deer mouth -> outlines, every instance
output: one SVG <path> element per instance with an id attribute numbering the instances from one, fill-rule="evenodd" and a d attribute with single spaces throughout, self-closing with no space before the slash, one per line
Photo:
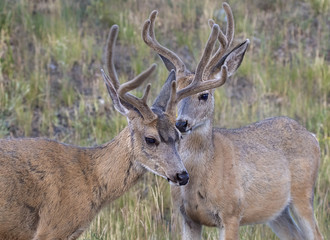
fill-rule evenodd
<path id="1" fill-rule="evenodd" d="M 179 129 L 182 134 L 183 135 L 187 135 L 191 133 L 197 129 L 203 126 L 204 126 L 205 122 L 204 121 L 199 123 L 198 123 L 194 125 L 190 125 L 188 124 L 187 128 L 181 130 Z"/>
<path id="2" fill-rule="evenodd" d="M 195 123 L 195 121 L 193 120 L 178 119 L 176 122 L 176 128 L 183 134 L 181 135 L 186 135 L 191 133 L 191 132 L 196 130 L 203 126 L 207 123 L 207 120 L 202 120 L 199 122 Z"/>
<path id="3" fill-rule="evenodd" d="M 188 129 L 184 131 L 180 132 L 183 134 L 181 135 L 187 135 L 191 133 L 192 129 L 191 127 L 190 129 Z"/>
<path id="4" fill-rule="evenodd" d="M 174 181 L 169 178 L 167 178 L 167 182 L 168 181 L 170 185 L 176 186 L 180 186 L 179 183 Z"/>
<path id="5" fill-rule="evenodd" d="M 180 186 L 186 185 L 189 181 L 189 175 L 186 170 L 185 170 L 180 173 L 176 173 L 176 175 L 172 177 L 174 178 L 172 179 L 168 177 L 167 178 L 168 181 L 171 185 Z"/>
<path id="6" fill-rule="evenodd" d="M 180 182 L 172 180 L 169 178 L 167 178 L 167 182 L 168 181 L 170 185 L 175 186 L 182 186 L 187 184 L 188 183 L 188 179 L 186 182 Z"/>

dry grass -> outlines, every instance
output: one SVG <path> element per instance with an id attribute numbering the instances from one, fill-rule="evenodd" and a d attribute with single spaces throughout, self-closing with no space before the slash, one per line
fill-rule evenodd
<path id="1" fill-rule="evenodd" d="M 182 57 L 191 69 L 196 65 L 209 32 L 206 19 L 213 17 L 221 26 L 225 25 L 221 2 L 213 0 L 199 1 L 195 0 L 181 1 L 153 1 L 87 0 L 80 1 L 46 0 L 35 1 L 21 0 L 0 0 L 0 137 L 43 136 L 78 145 L 96 145 L 112 139 L 126 124 L 126 120 L 114 111 L 100 75 L 100 69 L 103 65 L 103 50 L 109 28 L 114 22 L 120 26 L 119 44 L 116 62 L 121 81 L 125 81 L 154 62 L 159 65 L 152 87 L 152 93 L 155 97 L 168 73 L 159 60 L 144 44 L 140 36 L 142 23 L 153 9 L 159 9 L 156 33 L 160 42 L 174 50 Z M 329 194 L 330 178 L 330 38 L 329 1 L 323 0 L 283 1 L 257 0 L 240 1 L 234 0 L 229 2 L 233 9 L 236 22 L 236 43 L 248 37 L 252 42 L 240 70 L 223 88 L 216 91 L 216 106 L 215 125 L 232 129 L 268 117 L 285 115 L 295 119 L 317 135 L 322 151 L 321 166 L 315 192 L 315 213 L 325 239 L 330 239 L 330 198 Z M 179 232 L 170 228 L 172 220 L 169 187 L 168 182 L 148 173 L 138 184 L 122 197 L 103 210 L 80 239 L 179 239 Z M 241 227 L 241 239 L 277 239 L 265 225 Z M 207 228 L 203 233 L 204 239 L 218 239 L 217 229 Z"/>

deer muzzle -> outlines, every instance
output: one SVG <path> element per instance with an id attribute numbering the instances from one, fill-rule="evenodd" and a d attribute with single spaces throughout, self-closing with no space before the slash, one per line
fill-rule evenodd
<path id="1" fill-rule="evenodd" d="M 189 179 L 189 173 L 188 175 L 187 171 L 182 171 L 181 173 L 177 173 L 174 178 L 173 180 L 168 179 L 168 181 L 171 181 L 175 183 L 178 183 L 180 186 L 185 185 L 188 183 Z"/>
<path id="2" fill-rule="evenodd" d="M 182 133 L 185 133 L 187 131 L 188 121 L 186 120 L 177 120 L 176 122 L 176 126 L 178 130 Z"/>

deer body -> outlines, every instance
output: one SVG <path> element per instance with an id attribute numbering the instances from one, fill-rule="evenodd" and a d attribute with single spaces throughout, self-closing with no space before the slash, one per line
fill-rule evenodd
<path id="1" fill-rule="evenodd" d="M 181 212 L 183 223 L 183 232 L 182 236 L 184 240 L 201 240 L 202 225 L 220 227 L 220 240 L 239 240 L 239 226 L 247 224 L 267 223 L 280 239 L 322 239 L 313 212 L 313 191 L 316 180 L 319 165 L 320 153 L 318 142 L 314 136 L 292 119 L 282 117 L 267 119 L 239 129 L 225 129 L 213 128 L 214 102 L 214 92 L 216 88 L 224 84 L 229 77 L 234 74 L 242 62 L 249 43 L 248 39 L 230 50 L 234 35 L 234 18 L 229 5 L 224 2 L 223 7 L 227 17 L 226 33 L 222 32 L 217 24 L 213 20 L 209 20 L 209 25 L 212 29 L 201 58 L 194 73 L 187 70 L 185 64 L 175 53 L 159 44 L 155 37 L 154 26 L 157 12 L 152 12 L 149 18 L 145 23 L 142 37 L 147 45 L 158 53 L 169 71 L 176 71 L 176 79 L 178 92 L 184 92 L 191 87 L 198 87 L 202 85 L 213 85 L 215 79 L 223 79 L 210 90 L 200 91 L 180 99 L 178 103 L 178 113 L 176 125 L 182 134 L 182 139 L 179 146 L 179 153 L 190 176 L 189 184 L 180 188 L 171 186 L 172 200 L 175 211 Z M 219 40 L 219 48 L 213 51 L 216 40 Z M 290 215 L 294 215 L 295 221 Z"/>
<path id="2" fill-rule="evenodd" d="M 316 226 L 311 203 L 313 199 L 313 190 L 317 175 L 320 153 L 318 143 L 314 136 L 292 119 L 281 117 L 268 119 L 239 129 L 224 129 L 214 128 L 210 125 L 201 127 L 184 136 L 180 144 L 179 153 L 190 176 L 190 181 L 187 186 L 180 188 L 172 186 L 172 199 L 175 206 L 183 216 L 183 239 L 200 239 L 202 225 L 219 227 L 223 235 L 221 239 L 238 239 L 238 227 L 241 225 L 261 223 L 268 223 L 281 239 L 315 239 L 320 239 L 321 236 Z M 288 208 L 291 208 L 301 229 L 299 229 L 287 214 Z"/>
<path id="3" fill-rule="evenodd" d="M 45 139 L 6 139 L 0 140 L 0 240 L 24 240 L 75 239 L 79 237 L 102 207 L 120 196 L 126 191 L 148 170 L 167 179 L 173 185 L 185 185 L 189 181 L 189 176 L 177 151 L 180 133 L 175 126 L 176 106 L 178 100 L 197 92 L 213 88 L 213 86 L 204 86 L 200 89 L 189 92 L 189 88 L 184 90 L 184 94 L 176 91 L 175 73 L 171 72 L 151 108 L 147 104 L 147 99 L 150 89 L 150 83 L 146 88 L 142 98 L 138 98 L 128 93 L 142 84 L 155 69 L 153 65 L 133 79 L 120 85 L 114 65 L 114 48 L 118 32 L 118 25 L 113 25 L 110 30 L 107 45 L 107 65 L 109 76 L 102 69 L 102 74 L 108 91 L 116 110 L 126 117 L 129 125 L 113 140 L 103 145 L 91 148 L 81 148 Z"/>
<path id="4" fill-rule="evenodd" d="M 100 146 L 89 148 L 85 148 L 69 145 L 46 139 L 0 139 L 0 240 L 20 240 L 31 239 L 35 240 L 58 239 L 76 239 L 85 230 L 96 215 L 105 205 L 121 196 L 148 170 L 162 176 L 173 184 L 186 184 L 188 180 L 184 175 L 180 178 L 185 169 L 178 155 L 175 144 L 178 140 L 178 133 L 168 116 L 160 111 L 155 110 L 159 120 L 146 125 L 137 113 L 131 112 L 130 120 L 129 125 L 123 130 L 111 141 Z M 156 146 L 142 142 L 141 129 L 148 132 L 162 141 Z"/>
<path id="5" fill-rule="evenodd" d="M 0 239 L 33 239 L 36 233 L 39 239 L 74 239 L 80 235 L 103 206 L 119 197 L 131 187 L 146 171 L 143 167 L 134 161 L 134 152 L 130 150 L 132 145 L 128 126 L 113 141 L 93 148 L 80 148 L 45 139 L 22 139 L 0 140 L 0 166 L 6 166 L 0 168 L 0 188 L 2 192 L 0 196 Z"/>

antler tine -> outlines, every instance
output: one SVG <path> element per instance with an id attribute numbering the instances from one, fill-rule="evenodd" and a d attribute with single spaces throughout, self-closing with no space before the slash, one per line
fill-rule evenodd
<path id="1" fill-rule="evenodd" d="M 233 41 L 234 35 L 234 20 L 232 12 L 230 7 L 228 3 L 224 2 L 226 3 L 223 3 L 223 7 L 226 13 L 227 17 L 226 35 L 225 36 L 221 30 L 218 36 L 218 39 L 220 43 L 220 45 L 217 51 L 213 56 L 209 62 L 206 68 L 204 73 L 203 78 L 205 81 L 210 75 L 214 67 L 220 60 L 231 45 Z M 210 27 L 211 27 L 215 24 L 213 20 L 210 19 L 209 22 Z"/>
<path id="2" fill-rule="evenodd" d="M 222 31 L 221 29 L 220 29 L 218 37 L 218 39 L 220 43 L 222 48 L 225 48 L 227 44 L 227 40 L 226 36 Z M 215 23 L 214 20 L 210 19 L 208 21 L 209 26 L 212 28 Z"/>
<path id="3" fill-rule="evenodd" d="M 186 73 L 186 67 L 182 60 L 178 57 L 175 53 L 161 45 L 157 40 L 155 36 L 154 28 L 156 16 L 157 16 L 158 12 L 159 11 L 155 10 L 151 12 L 151 13 L 148 20 L 145 21 L 142 31 L 142 37 L 145 43 L 155 51 L 159 54 L 165 57 L 171 61 L 175 67 L 177 76 L 184 76 Z"/>
<path id="4" fill-rule="evenodd" d="M 112 84 L 116 90 L 118 89 L 120 85 L 119 82 L 115 68 L 113 58 L 114 60 L 114 49 L 116 41 L 118 34 L 119 29 L 118 25 L 113 25 L 110 30 L 108 37 L 107 43 L 106 54 L 106 63 L 110 79 L 112 83 Z"/>
<path id="5" fill-rule="evenodd" d="M 227 76 L 227 67 L 223 66 L 221 69 L 221 76 L 219 79 L 215 79 L 206 81 L 202 81 L 203 72 L 208 62 L 210 57 L 216 40 L 217 40 L 220 29 L 218 25 L 214 23 L 212 30 L 201 59 L 197 67 L 195 76 L 191 84 L 177 92 L 176 101 L 177 102 L 186 97 L 194 94 L 200 92 L 210 89 L 219 87 L 225 83 Z"/>
<path id="6" fill-rule="evenodd" d="M 113 25 L 111 28 L 108 36 L 106 52 L 106 62 L 109 74 L 109 77 L 102 69 L 101 71 L 109 93 L 112 99 L 120 112 L 126 115 L 127 111 L 123 106 L 122 103 L 125 105 L 130 105 L 138 110 L 146 122 L 150 122 L 157 118 L 156 114 L 154 114 L 147 104 L 147 98 L 150 91 L 150 83 L 146 88 L 143 97 L 140 99 L 128 93 L 130 91 L 140 86 L 150 75 L 156 68 L 156 64 L 152 64 L 148 69 L 141 73 L 133 79 L 121 85 L 120 85 L 115 68 L 114 63 L 114 49 L 119 29 L 118 25 Z M 119 98 L 124 101 L 121 102 Z"/>
<path id="7" fill-rule="evenodd" d="M 195 88 L 197 92 L 201 90 L 199 90 L 199 86 L 201 85 L 202 78 L 205 67 L 208 62 L 212 52 L 215 42 L 217 39 L 219 31 L 219 26 L 216 24 L 213 25 L 211 33 L 204 49 L 204 51 L 200 61 L 196 69 L 196 73 L 193 80 L 190 85 L 189 85 L 185 88 L 180 90 L 177 94 L 177 99 L 182 99 L 187 96 L 194 94 L 192 93 L 191 93 Z"/>
<path id="8" fill-rule="evenodd" d="M 216 24 L 214 24 L 212 28 L 212 30 L 203 52 L 201 59 L 196 69 L 196 73 L 193 81 L 200 81 L 202 80 L 202 76 L 205 68 L 210 59 L 215 42 L 217 39 L 219 32 L 220 29 L 218 25 Z"/>
<path id="9" fill-rule="evenodd" d="M 114 101 L 114 106 L 121 114 L 126 115 L 127 113 L 127 109 L 124 108 L 120 101 L 118 97 L 118 94 L 111 81 L 109 77 L 104 71 L 105 70 L 101 69 L 101 72 L 106 86 L 109 94 L 111 96 L 113 103 Z"/>
<path id="10" fill-rule="evenodd" d="M 227 65 L 226 67 L 225 65 L 221 67 L 221 74 L 220 78 L 210 80 L 206 81 L 200 81 L 196 83 L 198 84 L 193 85 L 191 84 L 187 87 L 177 92 L 176 103 L 177 103 L 182 99 L 189 96 L 197 93 L 202 92 L 206 90 L 217 88 L 221 86 L 226 82 L 228 74 L 227 69 Z"/>
<path id="11" fill-rule="evenodd" d="M 147 100 L 150 89 L 150 84 L 148 84 L 145 90 L 144 94 L 142 98 L 138 98 L 130 94 L 128 94 L 128 92 L 140 86 L 150 75 L 155 69 L 156 68 L 156 64 L 152 64 L 148 69 L 141 73 L 133 79 L 119 86 L 118 93 L 119 97 L 136 108 L 137 109 L 138 109 L 141 114 L 146 122 L 151 122 L 157 117 L 152 111 L 147 104 Z"/>
<path id="12" fill-rule="evenodd" d="M 166 108 L 166 113 L 167 113 L 172 116 L 175 116 L 176 114 L 176 104 L 178 103 L 177 99 L 176 86 L 176 81 L 173 81 L 171 85 L 171 90 L 170 97 L 167 103 Z"/>
<path id="13" fill-rule="evenodd" d="M 227 39 L 227 47 L 229 47 L 232 43 L 234 36 L 234 19 L 231 8 L 230 7 L 228 3 L 224 2 L 223 5 L 223 7 L 226 13 L 227 17 L 226 35 Z"/>

